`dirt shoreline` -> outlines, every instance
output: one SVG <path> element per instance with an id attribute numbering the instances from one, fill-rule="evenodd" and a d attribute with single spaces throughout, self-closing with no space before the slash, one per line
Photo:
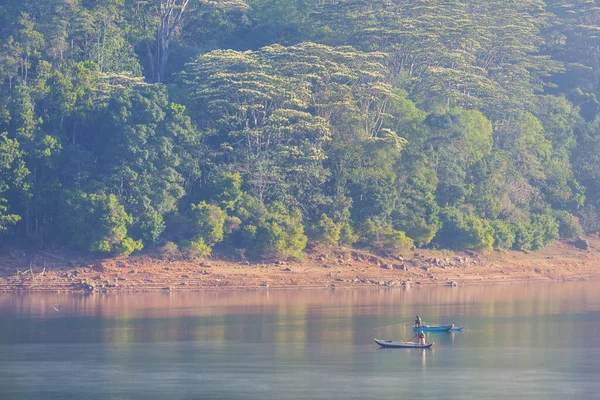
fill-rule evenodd
<path id="1" fill-rule="evenodd" d="M 587 237 L 590 248 L 586 251 L 580 250 L 568 243 L 558 242 L 537 252 L 497 251 L 490 253 L 415 250 L 407 257 L 381 257 L 359 250 L 344 248 L 319 248 L 312 250 L 305 261 L 277 261 L 244 263 L 215 259 L 199 261 L 164 259 L 147 255 L 105 259 L 85 259 L 56 253 L 40 252 L 29 255 L 20 253 L 0 258 L 0 292 L 125 292 L 263 289 L 357 288 L 362 287 L 412 287 L 434 285 L 459 286 L 477 284 L 507 284 L 533 282 L 552 282 L 586 280 L 600 280 L 600 237 Z"/>

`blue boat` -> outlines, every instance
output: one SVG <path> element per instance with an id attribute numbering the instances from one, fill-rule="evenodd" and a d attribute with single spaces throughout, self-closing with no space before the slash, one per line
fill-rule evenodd
<path id="1" fill-rule="evenodd" d="M 454 326 L 452 323 L 451 325 L 447 325 L 435 326 L 424 325 L 419 327 L 412 326 L 413 330 L 418 331 L 432 332 L 441 331 L 447 331 L 451 330 Z"/>

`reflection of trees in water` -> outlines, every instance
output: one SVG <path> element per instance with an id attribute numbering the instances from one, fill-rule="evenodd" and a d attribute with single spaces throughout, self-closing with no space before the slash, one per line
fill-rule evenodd
<path id="1" fill-rule="evenodd" d="M 208 341 L 222 344 L 233 341 L 256 341 L 283 344 L 277 349 L 283 354 L 292 351 L 285 344 L 293 343 L 301 348 L 306 343 L 322 342 L 367 343 L 376 335 L 386 334 L 386 339 L 401 339 L 411 336 L 410 324 L 417 313 L 431 323 L 465 323 L 468 329 L 469 319 L 494 319 L 494 324 L 482 324 L 482 331 L 473 331 L 468 335 L 470 344 L 483 346 L 490 343 L 509 341 L 516 345 L 534 342 L 541 346 L 559 339 L 572 342 L 577 339 L 573 330 L 549 332 L 543 332 L 545 324 L 532 323 L 532 319 L 543 319 L 549 316 L 579 312 L 600 307 L 600 294 L 590 282 L 501 286 L 447 287 L 425 287 L 412 290 L 387 289 L 268 291 L 213 291 L 178 293 L 127 293 L 82 295 L 70 294 L 0 294 L 0 316 L 6 315 L 29 320 L 31 336 L 24 338 L 13 338 L 7 330 L 0 333 L 0 339 L 9 341 L 102 342 L 121 344 L 141 342 L 180 341 Z M 450 346 L 464 334 L 451 332 L 445 337 L 427 338 Z M 61 303 L 61 313 L 55 313 L 50 307 Z M 47 328 L 42 338 L 38 325 Z M 502 324 L 502 320 L 510 320 L 512 324 Z M 450 321 L 461 316 L 468 319 Z"/>

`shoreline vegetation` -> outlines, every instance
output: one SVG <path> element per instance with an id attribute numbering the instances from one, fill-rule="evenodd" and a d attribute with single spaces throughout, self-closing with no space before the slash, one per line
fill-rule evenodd
<path id="1" fill-rule="evenodd" d="M 5 287 L 45 287 L 89 289 L 199 287 L 309 286 L 388 285 L 441 283 L 445 280 L 526 279 L 525 272 L 490 273 L 480 263 L 519 263 L 539 256 L 528 253 L 550 246 L 567 252 L 546 257 L 567 258 L 565 266 L 580 262 L 566 243 L 600 232 L 600 62 L 600 0 L 576 4 L 560 0 L 466 0 L 443 2 L 436 0 L 336 0 L 329 2 L 313 0 L 112 0 L 94 1 L 52 0 L 24 1 L 0 1 L 0 252 L 22 245 L 26 249 L 62 249 L 55 253 L 12 254 L 19 270 L 5 269 Z M 529 280 L 546 274 L 555 279 L 572 275 L 558 263 L 554 272 L 544 272 L 549 259 L 539 259 Z M 211 270 L 190 259 L 211 260 Z M 363 251 L 387 255 L 380 259 Z"/>
<path id="2" fill-rule="evenodd" d="M 357 288 L 373 287 L 406 289 L 434 285 L 457 286 L 477 284 L 500 284 L 538 282 L 555 282 L 600 279 L 600 237 L 591 235 L 588 239 L 588 250 L 577 249 L 571 242 L 557 242 L 536 252 L 509 251 L 479 252 L 415 249 L 408 257 L 381 257 L 361 250 L 339 247 L 318 247 L 311 249 L 304 261 L 288 261 L 276 260 L 239 263 L 217 258 L 213 259 L 191 260 L 143 255 L 106 259 L 80 258 L 43 252 L 28 254 L 14 252 L 11 257 L 4 256 L 0 268 L 0 292 L 70 292 L 93 293 L 127 292 L 268 289 Z"/>

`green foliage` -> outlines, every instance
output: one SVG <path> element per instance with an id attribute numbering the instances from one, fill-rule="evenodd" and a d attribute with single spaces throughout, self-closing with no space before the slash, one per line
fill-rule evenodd
<path id="1" fill-rule="evenodd" d="M 241 187 L 242 181 L 241 175 L 236 172 L 226 172 L 226 171 L 214 175 L 210 181 L 210 185 L 209 189 L 211 193 L 209 197 L 220 205 L 220 207 L 227 210 L 233 208 L 235 203 L 240 197 L 242 193 Z"/>
<path id="2" fill-rule="evenodd" d="M 212 250 L 211 246 L 207 245 L 202 237 L 197 237 L 196 239 L 187 241 L 184 242 L 181 247 L 184 252 L 188 257 L 197 258 L 205 258 L 211 255 Z"/>
<path id="3" fill-rule="evenodd" d="M 167 259 L 176 255 L 179 253 L 179 248 L 176 243 L 169 241 L 168 241 L 158 248 L 159 253 L 163 259 Z"/>
<path id="4" fill-rule="evenodd" d="M 416 246 L 421 247 L 428 245 L 432 241 L 436 234 L 438 229 L 435 224 L 427 224 L 424 218 L 419 218 L 421 219 L 416 219 L 411 222 L 406 229 L 408 236 L 413 239 Z"/>
<path id="5" fill-rule="evenodd" d="M 358 234 L 357 236 L 354 232 L 354 231 L 351 226 L 348 222 L 341 224 L 340 231 L 340 243 L 344 245 L 351 246 L 359 240 Z"/>
<path id="6" fill-rule="evenodd" d="M 363 225 L 360 234 L 360 242 L 365 245 L 375 250 L 395 255 L 405 255 L 408 251 L 414 247 L 414 243 L 412 239 L 406 236 L 405 232 L 396 230 L 389 225 L 380 226 L 370 219 L 367 219 Z"/>
<path id="7" fill-rule="evenodd" d="M 124 208 L 115 195 L 97 194 L 91 194 L 79 192 L 70 192 L 64 197 L 61 209 L 61 227 L 62 233 L 68 244 L 72 244 L 80 249 L 96 252 L 111 253 L 117 255 L 128 255 L 132 252 L 143 248 L 141 241 L 136 241 L 127 236 L 127 227 L 132 224 L 132 217 L 126 213 Z"/>
<path id="8" fill-rule="evenodd" d="M 244 230 L 245 235 L 250 252 L 259 255 L 282 258 L 293 257 L 299 259 L 304 259 L 303 251 L 307 244 L 307 240 L 302 223 L 302 215 L 298 209 L 288 210 L 282 203 L 274 203 L 256 226 L 252 225 L 246 226 Z"/>
<path id="9" fill-rule="evenodd" d="M 496 0 L 447 1 L 429 0 L 242 1 L 132 0 L 82 1 L 64 0 L 0 1 L 0 226 L 3 242 L 57 243 L 107 254 L 126 254 L 172 240 L 194 256 L 206 257 L 216 245 L 227 251 L 245 248 L 250 256 L 302 257 L 308 231 L 314 239 L 334 245 L 359 243 L 382 252 L 401 253 L 414 245 L 483 250 L 495 248 L 539 249 L 556 239 L 600 232 L 600 52 L 598 1 Z"/>
<path id="10" fill-rule="evenodd" d="M 512 249 L 515 242 L 516 234 L 514 228 L 508 223 L 504 221 L 500 220 L 494 220 L 490 221 L 490 225 L 493 231 L 494 245 L 495 248 L 504 249 Z"/>
<path id="11" fill-rule="evenodd" d="M 534 237 L 534 233 L 532 228 L 529 223 L 519 222 L 514 225 L 515 234 L 515 238 L 513 246 L 514 250 L 528 250 L 532 249 L 533 245 Z"/>
<path id="12" fill-rule="evenodd" d="M 532 250 L 537 250 L 546 246 L 559 238 L 559 225 L 551 212 L 546 211 L 543 214 L 533 215 L 531 225 L 533 233 L 533 238 L 531 246 Z"/>
<path id="13" fill-rule="evenodd" d="M 114 249 L 114 253 L 118 255 L 123 255 L 127 256 L 131 254 L 131 253 L 135 251 L 142 250 L 144 246 L 143 245 L 141 240 L 134 240 L 131 238 L 127 237 L 121 241 Z"/>
<path id="14" fill-rule="evenodd" d="M 337 224 L 325 214 L 322 214 L 320 219 L 313 229 L 315 233 L 315 240 L 322 243 L 334 246 L 339 244 L 341 236 L 341 228 L 340 224 Z"/>
<path id="15" fill-rule="evenodd" d="M 29 172 L 26 168 L 22 159 L 23 154 L 19 149 L 19 143 L 17 139 L 9 139 L 6 132 L 0 135 L 0 195 L 12 187 L 21 186 L 23 179 L 27 176 Z M 7 214 L 8 208 L 7 203 L 7 199 L 0 197 L 0 232 L 7 230 L 8 227 L 14 225 L 21 220 L 21 216 L 14 214 Z"/>
<path id="16" fill-rule="evenodd" d="M 146 212 L 140 219 L 140 229 L 143 242 L 149 247 L 154 247 L 159 241 L 162 234 L 166 227 L 163 217 L 157 212 Z"/>
<path id="17" fill-rule="evenodd" d="M 448 207 L 441 210 L 440 215 L 442 226 L 436 237 L 436 242 L 441 245 L 456 249 L 474 249 L 482 251 L 488 251 L 492 249 L 494 244 L 493 229 L 487 221 L 482 220 L 472 213 L 468 211 L 464 212 L 454 207 Z"/>
<path id="18" fill-rule="evenodd" d="M 19 215 L 11 214 L 6 214 L 7 208 L 3 203 L 7 201 L 4 199 L 0 199 L 0 232 L 6 230 L 8 226 L 14 225 L 22 219 Z"/>
<path id="19" fill-rule="evenodd" d="M 292 257 L 302 259 L 303 257 L 302 252 L 306 245 L 307 240 L 303 233 L 304 231 L 302 226 L 298 224 L 290 226 L 282 226 L 274 221 L 268 221 L 259 226 L 256 234 L 257 248 L 263 254 L 267 256 L 280 257 Z"/>
<path id="20" fill-rule="evenodd" d="M 406 236 L 404 232 L 395 230 L 390 227 L 385 227 L 380 233 L 381 242 L 374 245 L 380 246 L 385 252 L 396 255 L 405 255 L 414 247 L 414 243 L 412 239 Z"/>
<path id="21" fill-rule="evenodd" d="M 559 235 L 561 239 L 566 239 L 575 238 L 584 234 L 583 229 L 580 224 L 578 219 L 567 211 L 564 210 L 554 211 L 554 215 L 558 224 L 558 229 Z"/>
<path id="22" fill-rule="evenodd" d="M 200 203 L 191 205 L 191 217 L 190 221 L 194 238 L 194 241 L 210 247 L 222 241 L 224 237 L 224 226 L 226 218 L 226 214 L 218 206 L 207 204 L 205 201 Z"/>
<path id="23" fill-rule="evenodd" d="M 600 214 L 595 206 L 591 205 L 588 205 L 577 211 L 580 219 L 581 225 L 585 233 L 596 233 L 600 232 Z"/>
<path id="24" fill-rule="evenodd" d="M 515 225 L 515 230 L 516 236 L 513 248 L 517 250 L 538 250 L 551 243 L 559 238 L 559 224 L 549 210 L 541 214 L 537 214 L 533 215 L 530 222 L 520 222 Z"/>

